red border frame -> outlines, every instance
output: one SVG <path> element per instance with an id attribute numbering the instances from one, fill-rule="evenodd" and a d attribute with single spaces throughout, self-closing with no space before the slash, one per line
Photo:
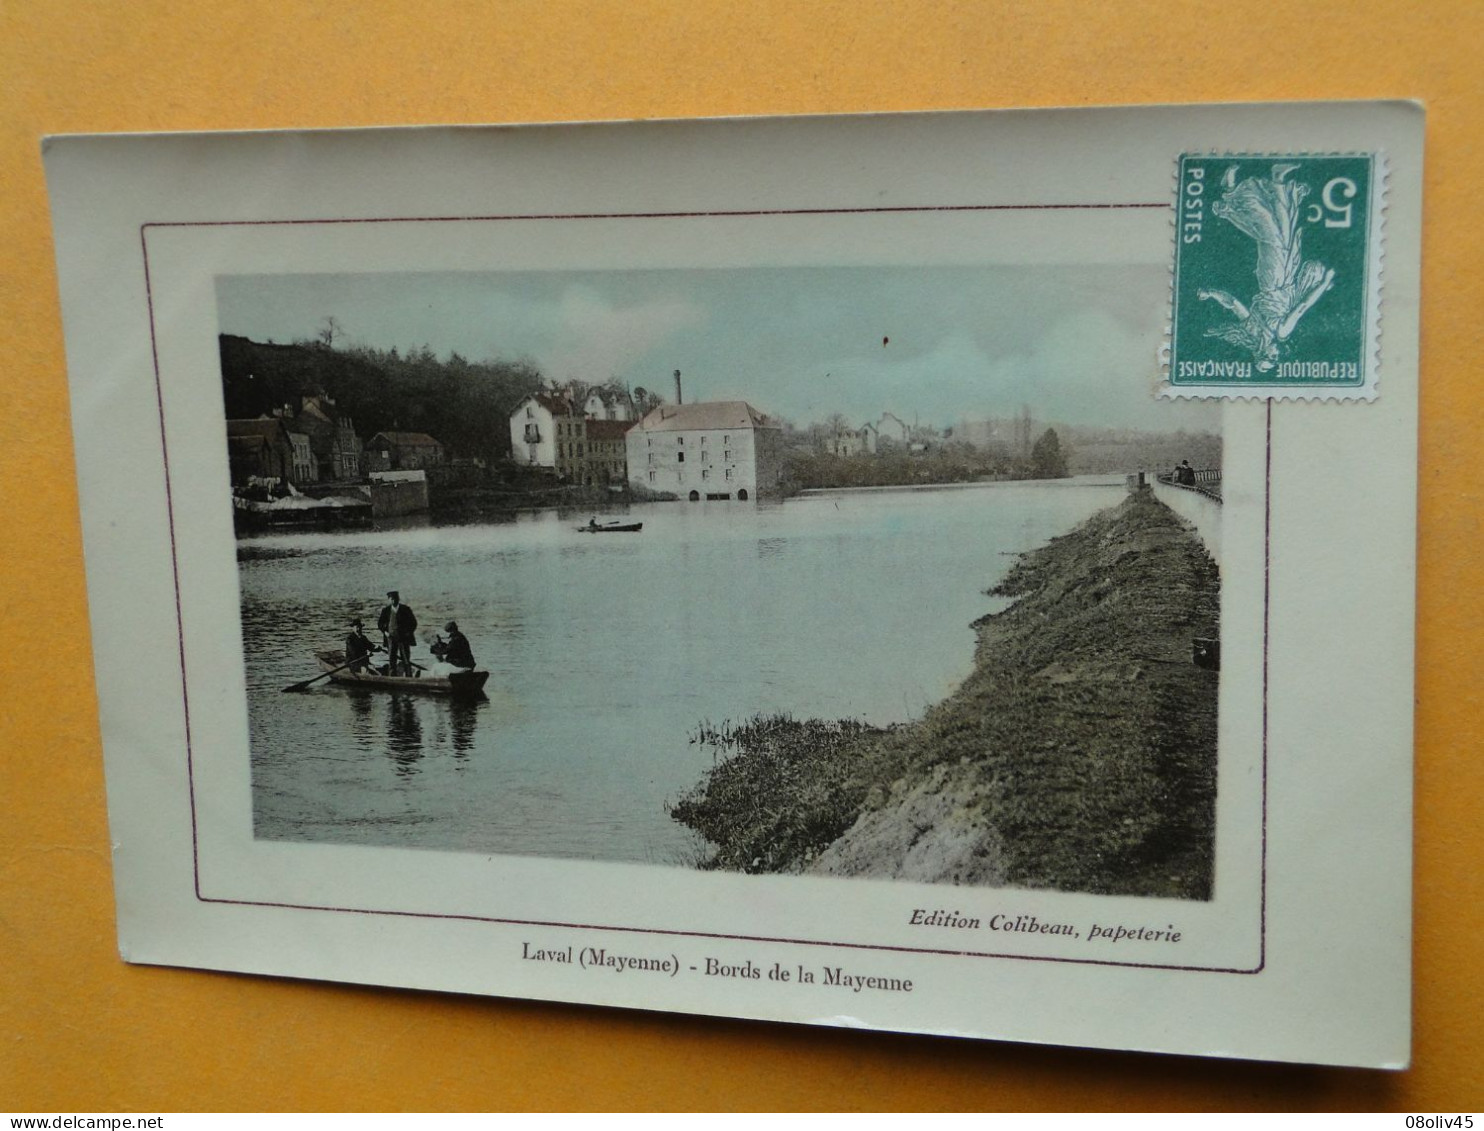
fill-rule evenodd
<path id="1" fill-rule="evenodd" d="M 1191 972 L 1251 975 L 1263 972 L 1266 960 L 1268 705 L 1271 545 L 1272 398 L 1267 399 L 1265 445 L 1262 688 L 1262 737 L 1259 961 L 1251 969 L 1175 965 L 846 942 L 812 939 L 726 934 L 663 928 L 499 918 L 492 916 L 298 904 L 213 897 L 202 893 L 190 715 L 180 590 L 179 561 L 147 239 L 151 228 L 173 228 L 366 224 L 717 218 L 957 212 L 1171 209 L 1167 203 L 1089 203 L 916 206 L 680 212 L 560 214 L 148 222 L 139 226 L 160 432 L 175 597 L 178 647 L 186 742 L 186 763 L 191 822 L 194 895 L 202 903 L 350 914 L 476 922 L 640 934 L 937 955 Z"/>

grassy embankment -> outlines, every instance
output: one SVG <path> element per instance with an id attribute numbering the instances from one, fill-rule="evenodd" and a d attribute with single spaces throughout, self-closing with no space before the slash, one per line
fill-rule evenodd
<path id="1" fill-rule="evenodd" d="M 915 722 L 881 731 L 858 723 L 756 719 L 725 737 L 736 750 L 672 807 L 673 818 L 697 830 L 716 847 L 707 867 L 757 872 L 804 872 L 1206 899 L 1211 894 L 1215 797 L 1217 674 L 1191 663 L 1192 637 L 1218 637 L 1219 575 L 1205 549 L 1168 509 L 1145 493 L 1100 513 L 1071 533 L 1021 557 L 993 593 L 1017 598 L 1012 607 L 974 623 L 979 635 L 974 671 L 952 695 Z"/>

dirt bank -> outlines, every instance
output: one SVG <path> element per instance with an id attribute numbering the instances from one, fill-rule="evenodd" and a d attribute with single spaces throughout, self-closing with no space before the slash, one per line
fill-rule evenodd
<path id="1" fill-rule="evenodd" d="M 1017 599 L 1007 611 L 979 620 L 975 669 L 956 692 L 915 723 L 882 731 L 851 724 L 762 720 L 731 738 L 736 750 L 671 811 L 717 846 L 708 866 L 749 871 L 797 872 L 1209 899 L 1211 891 L 1215 792 L 1217 674 L 1191 663 L 1193 637 L 1218 637 L 1219 575 L 1191 530 L 1146 492 L 1098 514 L 1077 529 L 1020 558 L 996 592 Z"/>

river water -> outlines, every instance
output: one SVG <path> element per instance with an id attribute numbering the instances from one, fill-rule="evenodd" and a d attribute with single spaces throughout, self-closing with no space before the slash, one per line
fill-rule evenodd
<path id="1" fill-rule="evenodd" d="M 643 533 L 591 535 L 575 531 L 589 517 L 540 512 L 503 523 L 409 527 L 371 532 L 266 536 L 239 541 L 256 835 L 262 838 L 677 864 L 693 863 L 700 854 L 693 834 L 667 817 L 665 804 L 696 783 L 713 762 L 712 748 L 690 740 L 700 723 L 738 722 L 760 711 L 888 724 L 916 717 L 970 673 L 974 640 L 970 621 L 1005 604 L 984 594 L 1015 558 L 1122 498 L 1106 479 L 814 494 L 773 505 L 657 503 L 626 508 Z M 486 699 L 472 703 L 319 684 L 302 694 L 281 694 L 281 687 L 316 673 L 312 651 L 340 647 L 350 615 L 364 616 L 371 636 L 386 590 L 397 588 L 428 630 L 456 617 L 489 677 Z M 432 662 L 423 644 L 412 658 Z"/>

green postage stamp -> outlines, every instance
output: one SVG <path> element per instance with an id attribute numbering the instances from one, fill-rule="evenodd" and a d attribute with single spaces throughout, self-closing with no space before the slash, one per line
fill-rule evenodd
<path id="1" fill-rule="evenodd" d="M 1171 327 L 1166 396 L 1370 398 L 1376 397 L 1385 171 L 1380 154 L 1183 154 L 1179 160 Z"/>

